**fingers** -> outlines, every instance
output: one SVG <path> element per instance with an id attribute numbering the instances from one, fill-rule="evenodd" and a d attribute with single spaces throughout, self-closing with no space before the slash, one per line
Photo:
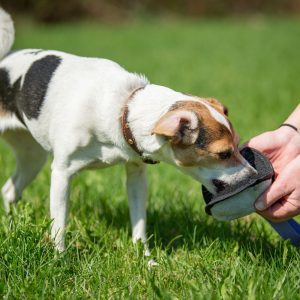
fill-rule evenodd
<path id="1" fill-rule="evenodd" d="M 255 208 L 259 211 L 263 211 L 282 198 L 292 193 L 293 189 L 292 185 L 287 184 L 291 181 L 286 177 L 284 173 L 282 176 L 278 176 L 274 182 L 265 193 L 260 196 L 256 201 L 255 204 Z"/>
<path id="2" fill-rule="evenodd" d="M 287 220 L 299 214 L 300 212 L 300 207 L 296 207 L 294 204 L 287 200 L 283 199 L 278 201 L 270 207 L 264 211 L 258 213 L 260 214 L 264 217 L 272 221 L 282 221 Z"/>
<path id="3" fill-rule="evenodd" d="M 259 197 L 255 204 L 255 206 L 259 213 L 268 219 L 275 221 L 282 221 L 290 218 L 300 213 L 300 184 L 299 180 L 300 176 L 300 157 L 295 159 L 287 165 L 284 170 L 280 173 L 274 182 L 270 187 L 264 194 Z"/>

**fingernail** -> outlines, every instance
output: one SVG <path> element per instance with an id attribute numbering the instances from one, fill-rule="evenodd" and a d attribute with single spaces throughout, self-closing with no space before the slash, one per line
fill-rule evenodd
<path id="1" fill-rule="evenodd" d="M 264 210 L 266 207 L 265 202 L 264 204 L 263 200 L 259 199 L 260 200 L 257 200 L 255 204 L 255 208 L 258 210 Z"/>

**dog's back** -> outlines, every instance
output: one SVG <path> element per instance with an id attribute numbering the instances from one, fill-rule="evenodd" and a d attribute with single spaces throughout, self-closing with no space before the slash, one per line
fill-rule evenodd
<path id="1" fill-rule="evenodd" d="M 50 128 L 55 131 L 56 137 L 60 132 L 70 130 L 68 127 L 79 127 L 78 123 L 86 122 L 80 126 L 84 128 L 89 126 L 88 122 L 98 113 L 95 109 L 98 105 L 103 112 L 105 97 L 109 88 L 109 80 L 104 77 L 111 77 L 110 81 L 116 81 L 124 75 L 121 68 L 116 64 L 107 60 L 80 57 L 57 51 L 34 49 L 26 49 L 9 53 L 0 63 L 0 101 L 2 116 L 2 120 L 11 118 L 22 127 L 26 127 L 40 144 L 47 150 L 52 150 Z M 7 123 L 2 122 L 2 133 L 10 128 Z M 83 120 L 83 116 L 90 116 Z"/>

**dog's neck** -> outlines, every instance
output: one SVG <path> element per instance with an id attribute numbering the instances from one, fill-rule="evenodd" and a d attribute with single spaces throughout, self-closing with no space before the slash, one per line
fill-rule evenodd
<path id="1" fill-rule="evenodd" d="M 159 119 L 169 110 L 172 105 L 178 101 L 187 100 L 192 97 L 190 97 L 165 87 L 151 84 L 148 84 L 145 88 L 138 90 L 134 95 L 128 104 L 129 113 L 127 118 L 138 148 L 146 157 L 148 156 L 156 160 L 163 160 L 163 147 L 166 143 L 166 139 L 152 134 L 152 130 Z"/>

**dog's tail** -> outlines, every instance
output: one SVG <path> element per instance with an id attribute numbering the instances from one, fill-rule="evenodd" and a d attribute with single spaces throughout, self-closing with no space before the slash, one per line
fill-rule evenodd
<path id="1" fill-rule="evenodd" d="M 12 19 L 9 14 L 0 7 L 0 60 L 2 60 L 5 55 L 9 52 L 13 44 L 14 40 L 14 32 L 15 34 L 14 25 Z M 20 122 L 15 114 L 5 109 L 5 106 L 1 105 L 1 94 L 0 96 L 0 135 L 9 129 L 14 129 L 25 128 L 25 126 Z"/>
<path id="2" fill-rule="evenodd" d="M 13 44 L 14 40 L 15 33 L 13 21 L 9 14 L 0 7 L 0 60 L 9 52 Z"/>

